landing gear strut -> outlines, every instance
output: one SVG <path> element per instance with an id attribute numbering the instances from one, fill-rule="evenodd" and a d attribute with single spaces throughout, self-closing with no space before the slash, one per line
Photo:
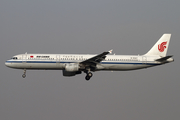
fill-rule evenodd
<path id="1" fill-rule="evenodd" d="M 24 74 L 22 76 L 24 79 L 26 76 L 26 69 L 24 69 Z"/>
<path id="2" fill-rule="evenodd" d="M 87 74 L 85 78 L 87 81 L 91 79 L 90 78 L 94 75 L 90 72 L 85 73 Z"/>

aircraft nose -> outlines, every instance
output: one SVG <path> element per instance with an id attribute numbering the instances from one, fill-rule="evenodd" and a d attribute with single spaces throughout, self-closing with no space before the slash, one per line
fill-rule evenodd
<path id="1" fill-rule="evenodd" d="M 10 67 L 10 63 L 7 61 L 6 60 L 5 65 L 8 67 Z"/>

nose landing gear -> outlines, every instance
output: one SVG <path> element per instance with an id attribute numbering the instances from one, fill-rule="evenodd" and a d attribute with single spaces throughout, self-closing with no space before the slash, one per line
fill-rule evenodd
<path id="1" fill-rule="evenodd" d="M 24 69 L 24 74 L 22 76 L 24 79 L 26 76 L 26 69 Z"/>

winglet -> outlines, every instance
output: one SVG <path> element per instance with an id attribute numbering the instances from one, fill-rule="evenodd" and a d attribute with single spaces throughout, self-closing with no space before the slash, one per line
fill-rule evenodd
<path id="1" fill-rule="evenodd" d="M 112 53 L 113 49 L 107 52 L 111 53 L 110 54 Z"/>

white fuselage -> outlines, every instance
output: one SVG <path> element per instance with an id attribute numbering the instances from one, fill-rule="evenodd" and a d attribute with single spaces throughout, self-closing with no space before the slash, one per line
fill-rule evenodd
<path id="1" fill-rule="evenodd" d="M 75 54 L 21 54 L 13 57 L 14 58 L 7 61 L 6 61 L 5 65 L 12 68 L 21 69 L 35 69 L 54 70 L 63 70 L 66 64 L 71 63 L 78 63 L 88 59 L 96 55 Z M 165 64 L 154 60 L 161 58 L 157 56 L 144 56 L 122 55 L 107 55 L 107 57 L 102 61 L 96 65 L 96 70 L 94 71 L 103 70 L 109 70 L 118 71 L 131 70 L 140 69 L 154 66 L 163 64 Z M 170 62 L 173 60 L 169 59 L 168 61 Z"/>
<path id="2" fill-rule="evenodd" d="M 167 51 L 169 44 L 171 36 L 171 34 L 163 34 L 162 36 L 150 50 L 144 55 L 136 55 L 138 56 L 132 55 L 107 55 L 113 52 L 112 51 L 112 50 L 104 52 L 100 54 L 95 55 L 75 54 L 27 54 L 27 53 L 14 56 L 12 59 L 5 61 L 5 65 L 12 68 L 20 69 L 24 69 L 24 73 L 22 76 L 24 79 L 26 76 L 26 71 L 27 69 L 52 70 L 62 70 L 63 76 L 74 76 L 83 72 L 87 74 L 86 75 L 85 79 L 88 80 L 94 75 L 91 72 L 103 70 L 112 71 L 123 71 L 141 69 L 155 66 L 160 65 L 174 61 L 171 54 L 171 56 L 166 56 Z"/>

